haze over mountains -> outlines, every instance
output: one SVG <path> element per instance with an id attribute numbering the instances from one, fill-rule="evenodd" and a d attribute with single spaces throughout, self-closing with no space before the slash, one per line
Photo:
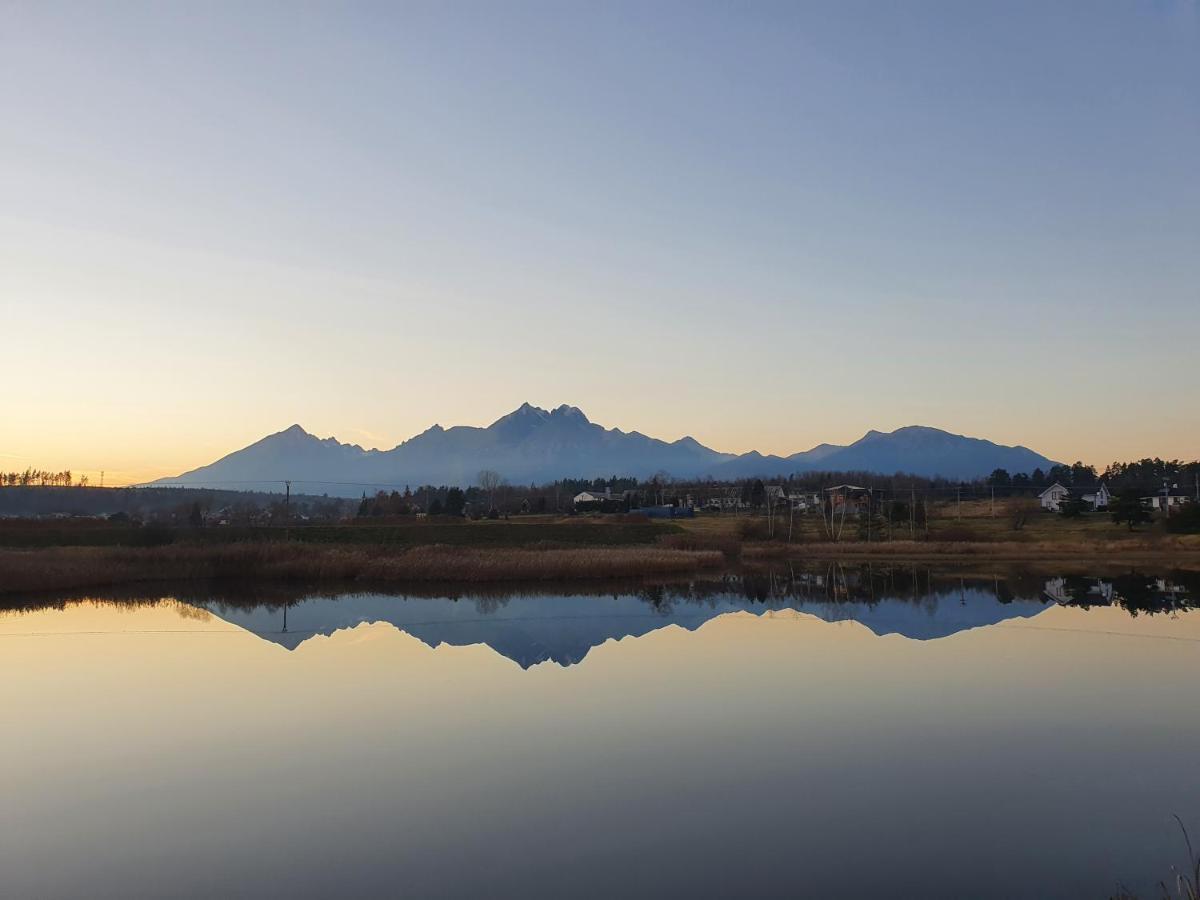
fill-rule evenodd
<path id="1" fill-rule="evenodd" d="M 910 426 L 888 433 L 872 431 L 848 446 L 825 444 L 785 457 L 750 452 L 740 455 L 718 452 L 689 437 L 669 442 L 592 423 L 579 408 L 563 405 L 549 411 L 526 403 L 486 427 L 435 425 L 390 450 L 365 449 L 330 438 L 319 439 L 296 424 L 205 466 L 153 483 L 279 491 L 283 479 L 301 483 L 305 492 L 357 497 L 368 486 L 473 485 L 482 469 L 492 469 L 512 483 L 546 483 L 560 478 L 626 476 L 646 478 L 660 471 L 677 478 L 773 478 L 806 471 L 869 471 L 884 474 L 903 472 L 925 477 L 975 478 L 1001 467 L 1013 474 L 1051 467 L 1055 462 L 1024 447 L 1011 447 L 921 426 Z"/>

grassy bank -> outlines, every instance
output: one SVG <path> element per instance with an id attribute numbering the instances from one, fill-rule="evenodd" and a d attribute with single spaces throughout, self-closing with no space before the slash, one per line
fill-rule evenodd
<path id="1" fill-rule="evenodd" d="M 180 528 L 136 527 L 130 524 L 90 520 L 0 520 L 0 547 L 63 547 L 68 546 L 133 547 L 172 542 L 182 542 L 212 545 L 287 541 L 323 545 L 419 546 L 432 544 L 460 547 L 567 547 L 649 545 L 665 534 L 678 533 L 681 529 L 672 523 L 630 522 L 612 518 L 567 520 L 546 518 L 541 520 L 469 522 L 459 518 L 442 521 L 367 523 L 356 522 L 334 525 Z"/>
<path id="2" fill-rule="evenodd" d="M 30 550 L 0 549 L 0 594 L 80 589 L 149 581 L 209 579 L 302 579 L 307 581 L 370 582 L 450 582 L 475 583 L 674 576 L 723 565 L 725 556 L 715 551 L 693 551 L 651 546 L 550 548 L 468 548 L 439 545 L 412 547 L 314 545 L 272 542 L 244 542 L 221 544 L 184 544 L 144 548 L 110 547 L 67 547 Z"/>
<path id="3" fill-rule="evenodd" d="M 909 540 L 908 529 L 874 529 L 869 539 L 856 528 L 846 528 L 841 541 L 830 541 L 818 517 L 808 516 L 793 523 L 792 540 L 788 540 L 788 521 L 776 520 L 772 535 L 764 517 L 705 517 L 679 521 L 682 533 L 660 539 L 661 543 L 681 548 L 717 548 L 746 561 L 773 558 L 948 560 L 1053 561 L 1200 562 L 1200 534 L 1167 534 L 1160 521 L 1133 531 L 1114 524 L 1108 516 L 1097 514 L 1070 519 L 1051 514 L 1032 513 L 1015 528 L 1014 520 L 1001 514 L 992 517 L 976 507 L 970 516 L 945 515 L 930 521 L 927 528 Z"/>
<path id="4" fill-rule="evenodd" d="M 1183 562 L 1200 563 L 1200 541 L 1191 536 L 1140 541 L 1038 542 L 977 542 L 931 541 L 858 542 L 789 544 L 785 542 L 744 543 L 741 549 L 741 560 L 748 562 L 785 558 L 835 560 L 961 561 L 982 560 L 1013 562 L 1062 562 L 1067 561 L 1097 563 L 1124 562 Z"/>

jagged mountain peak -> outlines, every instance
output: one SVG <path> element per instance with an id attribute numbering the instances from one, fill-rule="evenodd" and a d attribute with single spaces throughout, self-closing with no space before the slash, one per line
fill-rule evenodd
<path id="1" fill-rule="evenodd" d="M 293 424 L 287 428 L 261 439 L 258 443 L 270 443 L 279 442 L 283 443 L 316 444 L 361 448 L 354 444 L 345 444 L 332 436 L 324 438 L 319 437 L 298 424 Z"/>
<path id="2" fill-rule="evenodd" d="M 544 420 L 549 417 L 550 412 L 527 402 L 523 402 L 518 408 L 496 420 L 493 425 L 499 424 L 503 422 L 515 420 L 535 420 L 539 421 Z"/>
<path id="3" fill-rule="evenodd" d="M 264 440 L 277 439 L 292 440 L 312 438 L 315 437 L 299 424 L 293 424 L 282 430 L 267 436 Z"/>
<path id="4" fill-rule="evenodd" d="M 501 417 L 488 426 L 488 430 L 509 433 L 526 433 L 539 427 L 547 421 L 550 415 L 548 411 L 525 402 L 515 410 Z"/>
<path id="5" fill-rule="evenodd" d="M 577 407 L 563 404 L 550 411 L 526 402 L 515 410 L 498 419 L 487 427 L 489 431 L 501 431 L 509 433 L 530 433 L 545 424 L 552 423 L 558 426 L 583 426 L 592 424 L 586 415 Z M 619 430 L 614 429 L 614 433 L 620 434 Z"/>
<path id="6" fill-rule="evenodd" d="M 557 417 L 571 419 L 577 419 L 584 423 L 590 423 L 590 421 L 583 411 L 577 407 L 563 404 L 551 411 L 550 415 Z"/>

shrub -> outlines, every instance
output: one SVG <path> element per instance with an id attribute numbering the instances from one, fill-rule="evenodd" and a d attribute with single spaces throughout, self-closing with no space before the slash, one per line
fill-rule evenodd
<path id="1" fill-rule="evenodd" d="M 1078 518 L 1084 513 L 1087 507 L 1083 500 L 1074 497 L 1061 500 L 1059 504 L 1059 514 L 1064 518 Z"/>
<path id="2" fill-rule="evenodd" d="M 747 518 L 738 522 L 738 534 L 742 540 L 764 540 L 768 539 L 768 529 L 766 520 L 762 518 Z"/>
<path id="3" fill-rule="evenodd" d="M 132 532 L 130 543 L 135 546 L 148 547 L 165 546 L 174 543 L 175 535 L 171 528 L 161 522 L 152 522 Z"/>
<path id="4" fill-rule="evenodd" d="M 1172 533 L 1200 533 L 1200 503 L 1189 503 L 1173 511 L 1166 521 L 1166 529 Z"/>

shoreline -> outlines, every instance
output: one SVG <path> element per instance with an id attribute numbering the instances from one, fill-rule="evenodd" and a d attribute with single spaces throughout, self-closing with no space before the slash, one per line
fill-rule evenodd
<path id="1" fill-rule="evenodd" d="M 1200 566 L 1200 544 L 1192 541 L 1160 541 L 1142 543 L 1129 541 L 1068 544 L 1047 544 L 1011 542 L 883 542 L 870 544 L 862 542 L 787 545 L 749 544 L 743 547 L 743 561 L 788 559 L 976 562 L 991 561 L 1012 563 L 1040 562 L 1118 564 L 1129 562 L 1148 562 Z"/>
<path id="2" fill-rule="evenodd" d="M 350 584 L 479 585 L 677 578 L 717 572 L 752 571 L 785 564 L 860 563 L 1033 566 L 1055 565 L 1067 570 L 1112 569 L 1141 565 L 1200 570 L 1200 544 L 1183 538 L 1051 545 L 1014 542 L 919 542 L 808 544 L 674 539 L 651 544 L 574 547 L 473 547 L 433 544 L 412 546 L 307 544 L 298 542 L 180 543 L 157 547 L 94 547 L 0 548 L 0 596 L 113 587 L 142 583 L 238 579 L 263 583 L 301 581 Z"/>

